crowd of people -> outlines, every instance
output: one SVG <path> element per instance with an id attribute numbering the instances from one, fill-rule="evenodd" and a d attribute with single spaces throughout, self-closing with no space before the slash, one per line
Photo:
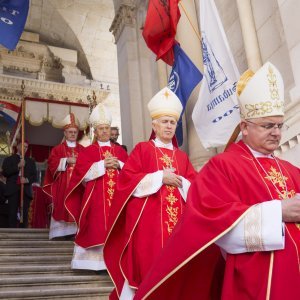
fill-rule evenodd
<path id="1" fill-rule="evenodd" d="M 190 299 L 254 299 L 298 299 L 300 291 L 300 170 L 291 164 L 274 156 L 274 151 L 278 148 L 283 130 L 287 129 L 284 120 L 284 87 L 281 75 L 275 66 L 268 62 L 255 73 L 249 70 L 243 74 L 237 84 L 237 94 L 240 110 L 241 139 L 228 147 L 226 151 L 211 158 L 197 174 L 187 155 L 176 146 L 175 130 L 183 108 L 177 96 L 167 87 L 159 91 L 148 103 L 154 138 L 137 144 L 128 156 L 125 147 L 117 143 L 119 133 L 118 128 L 111 128 L 112 118 L 107 108 L 101 103 L 94 108 L 90 116 L 90 123 L 94 133 L 94 142 L 85 148 L 77 143 L 78 125 L 75 115 L 69 114 L 63 122 L 65 141 L 52 149 L 48 162 L 48 168 L 43 189 L 52 199 L 53 204 L 49 239 L 74 238 L 74 251 L 71 265 L 73 269 L 107 270 L 115 286 L 110 299 Z M 27 187 L 35 180 L 32 163 L 17 154 L 3 161 L 3 173 L 9 184 L 16 184 L 18 177 Z M 8 193 L 11 214 L 10 225 L 15 226 L 17 192 Z M 21 167 L 25 167 L 24 176 L 20 177 Z M 24 207 L 30 202 L 25 200 Z"/>

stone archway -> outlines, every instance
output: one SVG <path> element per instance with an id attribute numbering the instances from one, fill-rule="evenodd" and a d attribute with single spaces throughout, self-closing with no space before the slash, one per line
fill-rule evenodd
<path id="1" fill-rule="evenodd" d="M 50 0 L 45 1 L 32 1 L 25 29 L 39 34 L 42 41 L 50 45 L 77 50 L 78 52 L 78 67 L 91 79 L 102 81 L 114 81 L 117 77 L 117 64 L 116 49 L 113 36 L 109 32 L 109 28 L 113 19 L 114 13 L 114 5 L 112 0 L 108 1 L 94 0 L 84 1 L 76 1 L 72 0 L 68 1 Z M 108 67 L 107 61 L 110 63 Z"/>
<path id="2" fill-rule="evenodd" d="M 31 1 L 30 9 L 26 25 L 25 30 L 39 34 L 41 42 L 56 47 L 77 50 L 77 56 L 71 61 L 74 72 L 78 72 L 74 67 L 81 70 L 82 74 L 87 77 L 87 84 L 93 87 L 102 89 L 109 92 L 107 99 L 105 100 L 114 116 L 113 126 L 121 126 L 118 72 L 117 49 L 113 35 L 108 31 L 114 18 L 114 4 L 112 0 L 70 0 L 66 1 L 54 0 L 48 0 L 46 1 Z M 60 52 L 54 54 L 59 56 Z"/>

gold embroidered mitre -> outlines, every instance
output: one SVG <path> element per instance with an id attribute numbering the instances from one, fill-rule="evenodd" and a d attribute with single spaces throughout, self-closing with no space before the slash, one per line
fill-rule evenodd
<path id="1" fill-rule="evenodd" d="M 111 113 L 109 111 L 107 107 L 106 107 L 101 103 L 99 103 L 93 110 L 89 118 L 90 124 L 93 126 L 91 127 L 95 127 L 99 125 L 111 125 L 112 119 Z"/>
<path id="2" fill-rule="evenodd" d="M 73 113 L 70 113 L 60 122 L 59 127 L 62 127 L 63 129 L 74 128 L 79 128 L 79 122 L 78 120 Z"/>
<path id="3" fill-rule="evenodd" d="M 269 62 L 267 62 L 255 73 L 248 69 L 241 77 L 237 84 L 237 93 L 241 117 L 243 119 L 248 119 L 272 116 L 284 116 L 284 86 L 282 77 L 277 68 Z"/>
<path id="4" fill-rule="evenodd" d="M 174 92 L 173 92 L 167 87 L 166 87 L 161 90 L 149 101 L 148 105 L 148 109 L 150 113 L 150 115 L 153 120 L 159 118 L 163 116 L 169 116 L 173 117 L 177 120 L 178 120 L 181 114 L 183 107 L 179 99 Z"/>

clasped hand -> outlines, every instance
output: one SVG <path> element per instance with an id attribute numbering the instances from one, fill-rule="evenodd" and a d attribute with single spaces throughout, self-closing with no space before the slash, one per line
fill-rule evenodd
<path id="1" fill-rule="evenodd" d="M 109 157 L 104 159 L 104 164 L 105 168 L 119 169 L 118 168 L 120 167 L 119 162 L 117 157 Z"/>
<path id="2" fill-rule="evenodd" d="M 164 169 L 163 172 L 163 184 L 182 188 L 182 178 L 178 175 L 173 172 L 173 170 L 169 169 Z"/>
<path id="3" fill-rule="evenodd" d="M 20 162 L 18 164 L 18 168 L 21 168 L 25 166 L 25 160 L 24 159 L 20 159 Z"/>
<path id="4" fill-rule="evenodd" d="M 70 164 L 75 164 L 76 162 L 76 157 L 68 157 L 67 159 L 67 163 Z"/>
<path id="5" fill-rule="evenodd" d="M 20 177 L 20 182 L 23 184 L 25 184 L 29 182 L 29 180 L 28 179 L 24 177 Z"/>
<path id="6" fill-rule="evenodd" d="M 300 195 L 298 192 L 293 198 L 282 200 L 281 205 L 282 203 L 282 218 L 284 222 L 293 222 L 300 223 Z"/>

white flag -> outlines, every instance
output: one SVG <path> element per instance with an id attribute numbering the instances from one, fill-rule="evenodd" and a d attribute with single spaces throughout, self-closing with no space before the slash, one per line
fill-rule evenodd
<path id="1" fill-rule="evenodd" d="M 235 128 L 240 120 L 239 111 L 236 95 L 236 85 L 239 77 L 239 73 L 230 50 L 222 24 L 215 5 L 214 0 L 200 0 L 200 14 L 201 36 L 204 70 L 203 78 L 198 100 L 193 110 L 192 117 L 195 127 L 202 144 L 205 148 L 222 146 L 227 143 Z"/>

